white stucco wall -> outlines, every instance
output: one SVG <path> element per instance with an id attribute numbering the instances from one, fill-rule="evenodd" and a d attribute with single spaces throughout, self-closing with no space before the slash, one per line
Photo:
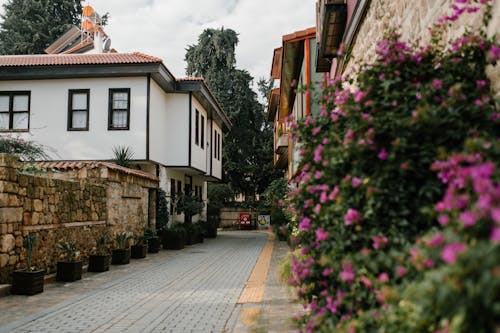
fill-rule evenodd
<path id="1" fill-rule="evenodd" d="M 223 142 L 222 144 L 223 138 L 223 133 L 220 126 L 215 122 L 213 122 L 213 127 L 212 132 L 215 130 L 220 134 L 220 148 L 221 150 L 220 155 L 220 160 L 215 158 L 215 150 L 214 150 L 217 143 L 216 138 L 214 133 L 212 133 L 213 139 L 212 146 L 212 175 L 220 179 L 222 178 L 222 152 Z"/>
<path id="2" fill-rule="evenodd" d="M 209 154 L 210 135 L 209 126 L 207 126 L 208 122 L 207 112 L 194 96 L 192 98 L 192 131 L 191 129 L 192 145 L 191 166 L 195 168 L 205 172 L 209 171 L 207 163 L 207 154 Z M 195 127 L 196 117 L 195 115 L 197 109 L 200 115 L 200 133 L 201 133 L 201 115 L 204 119 L 204 138 L 201 138 L 201 134 L 200 135 L 200 140 L 199 145 L 195 145 Z M 204 142 L 204 148 L 201 147 L 201 140 L 205 141 Z"/>
<path id="3" fill-rule="evenodd" d="M 114 146 L 128 146 L 134 151 L 134 159 L 146 159 L 146 77 L 130 77 L 128 78 L 92 78 L 10 81 L 0 81 L 0 91 L 13 91 L 26 90 L 31 92 L 30 111 L 30 133 L 13 133 L 29 140 L 33 140 L 49 148 L 49 154 L 52 159 L 73 160 L 91 160 L 112 159 Z M 108 130 L 108 101 L 110 88 L 130 88 L 130 130 Z M 89 131 L 67 131 L 68 113 L 68 89 L 90 89 L 89 114 Z"/>

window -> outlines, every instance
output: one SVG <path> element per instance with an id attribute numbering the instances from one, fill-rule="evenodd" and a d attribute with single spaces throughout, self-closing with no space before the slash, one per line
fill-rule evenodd
<path id="1" fill-rule="evenodd" d="M 212 145 L 213 149 L 214 158 L 217 159 L 218 150 L 217 149 L 217 130 L 214 129 L 214 133 Z"/>
<path id="2" fill-rule="evenodd" d="M 217 159 L 220 160 L 221 158 L 221 134 L 219 133 L 217 133 L 217 152 L 218 150 Z"/>
<path id="3" fill-rule="evenodd" d="M 200 115 L 198 110 L 196 110 L 195 113 L 195 144 L 198 145 L 199 145 L 199 117 Z"/>
<path id="4" fill-rule="evenodd" d="M 175 187 L 175 179 L 171 179 L 170 182 L 170 199 L 171 197 L 170 204 L 170 213 L 173 214 L 174 212 L 174 204 L 176 196 Z"/>
<path id="5" fill-rule="evenodd" d="M 0 92 L 0 130 L 28 130 L 29 128 L 30 98 L 30 92 L 22 91 L 18 92 Z"/>
<path id="6" fill-rule="evenodd" d="M 201 138 L 201 148 L 204 149 L 204 143 L 205 137 L 204 139 L 205 135 L 205 124 L 204 117 L 205 116 L 201 115 L 201 136 L 200 134 Z"/>
<path id="7" fill-rule="evenodd" d="M 90 89 L 82 89 L 80 90 L 69 90 L 68 111 L 68 130 L 89 130 L 89 97 Z"/>
<path id="8" fill-rule="evenodd" d="M 177 192 L 175 193 L 181 193 L 182 189 L 182 184 L 181 180 L 178 180 L 177 183 Z"/>
<path id="9" fill-rule="evenodd" d="M 109 108 L 108 125 L 108 129 L 113 130 L 129 130 L 130 112 L 130 88 L 125 88 L 123 89 L 109 89 Z"/>

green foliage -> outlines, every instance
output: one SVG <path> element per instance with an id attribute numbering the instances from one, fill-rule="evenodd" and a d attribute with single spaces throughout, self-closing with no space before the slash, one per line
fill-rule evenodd
<path id="1" fill-rule="evenodd" d="M 231 120 L 233 126 L 230 132 L 224 134 L 223 143 L 223 159 L 224 181 L 229 182 L 235 192 L 242 193 L 253 199 L 257 193 L 262 193 L 269 183 L 276 177 L 272 159 L 272 130 L 270 125 L 265 122 L 264 107 L 258 102 L 256 93 L 251 89 L 253 78 L 247 71 L 236 68 L 235 51 L 238 40 L 236 32 L 230 29 L 207 29 L 199 36 L 197 44 L 188 46 L 186 55 L 187 67 L 187 75 L 202 76 Z"/>
<path id="2" fill-rule="evenodd" d="M 146 240 L 145 235 L 133 235 L 134 243 L 136 245 L 144 245 Z"/>
<path id="3" fill-rule="evenodd" d="M 299 296 L 309 308 L 300 321 L 304 330 L 323 332 L 424 332 L 493 332 L 499 325 L 500 306 L 498 276 L 498 220 L 491 212 L 499 209 L 497 144 L 500 127 L 498 107 L 490 93 L 490 82 L 485 73 L 486 66 L 495 65 L 500 53 L 499 41 L 468 33 L 444 48 L 442 44 L 422 45 L 401 41 L 397 34 L 391 34 L 377 45 L 377 59 L 371 64 L 362 65 L 348 81 L 338 79 L 323 88 L 321 115 L 298 124 L 298 135 L 303 152 L 296 188 L 289 194 L 296 219 L 296 234 L 302 250 L 292 260 L 291 284 L 298 288 Z M 435 246 L 428 238 L 438 237 L 437 230 L 443 232 Z M 473 226 L 469 216 L 475 216 Z M 445 164 L 449 169 L 438 169 Z"/>
<path id="4" fill-rule="evenodd" d="M 45 153 L 45 149 L 43 146 L 36 143 L 32 141 L 25 140 L 21 138 L 16 138 L 9 136 L 0 136 L 0 153 L 5 153 L 17 155 L 20 160 L 25 161 L 32 161 L 43 160 L 48 159 L 48 155 Z"/>
<path id="5" fill-rule="evenodd" d="M 144 238 L 147 240 L 157 237 L 157 233 L 154 229 L 150 228 L 146 228 L 144 234 Z"/>
<path id="6" fill-rule="evenodd" d="M 115 236 L 115 239 L 118 245 L 118 249 L 124 249 L 128 248 L 130 239 L 133 238 L 133 233 L 129 231 L 125 231 L 125 232 L 120 233 Z"/>
<path id="7" fill-rule="evenodd" d="M 36 234 L 32 232 L 31 232 L 24 238 L 23 243 L 23 247 L 26 249 L 27 253 L 27 271 L 32 271 L 33 269 L 31 265 L 32 261 L 33 250 L 35 246 L 36 242 Z"/>
<path id="8" fill-rule="evenodd" d="M 108 251 L 107 250 L 106 244 L 110 237 L 108 232 L 104 232 L 96 241 L 96 254 L 102 256 L 107 255 Z"/>
<path id="9" fill-rule="evenodd" d="M 207 209 L 209 215 L 218 215 L 222 207 L 227 203 L 233 200 L 234 196 L 234 193 L 228 184 L 218 183 L 208 183 L 207 193 L 208 205 Z"/>
<path id="10" fill-rule="evenodd" d="M 129 168 L 132 167 L 130 163 L 133 158 L 134 154 L 133 150 L 129 147 L 123 146 L 116 146 L 118 147 L 113 147 L 113 151 L 114 157 L 113 162 L 118 165 Z"/>
<path id="11" fill-rule="evenodd" d="M 201 213 L 203 206 L 203 202 L 196 196 L 191 193 L 179 193 L 176 198 L 176 211 L 179 213 L 183 213 L 185 217 L 185 222 L 191 223 L 193 216 Z"/>
<path id="12" fill-rule="evenodd" d="M 76 262 L 80 257 L 80 252 L 77 248 L 76 244 L 72 242 L 68 241 L 63 242 L 57 243 L 57 247 L 61 250 L 62 250 L 64 257 L 68 262 Z"/>
<path id="13" fill-rule="evenodd" d="M 159 188 L 157 190 L 158 199 L 157 202 L 156 227 L 157 230 L 165 230 L 167 227 L 169 220 L 169 209 L 165 191 L 163 189 Z"/>
<path id="14" fill-rule="evenodd" d="M 79 25 L 82 8 L 81 1 L 77 0 L 9 0 L 3 5 L 4 13 L 2 16 L 3 21 L 0 25 L 0 45 L 2 54 L 44 54 L 44 50 L 55 40 L 69 29 L 72 24 Z"/>

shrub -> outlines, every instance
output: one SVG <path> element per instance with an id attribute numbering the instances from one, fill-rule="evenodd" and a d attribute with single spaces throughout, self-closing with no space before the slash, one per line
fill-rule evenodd
<path id="1" fill-rule="evenodd" d="M 470 271 L 470 262 L 464 262 L 462 268 L 438 267 L 436 259 L 415 248 L 427 233 L 441 228 L 434 206 L 448 190 L 436 175 L 436 161 L 450 159 L 450 164 L 463 162 L 452 159 L 471 145 L 470 137 L 491 147 L 498 140 L 500 114 L 489 91 L 490 83 L 485 74 L 485 67 L 499 60 L 500 50 L 496 37 L 487 39 L 484 32 L 478 35 L 467 33 L 445 49 L 438 40 L 443 24 L 435 26 L 433 42 L 429 45 L 403 42 L 398 34 L 392 33 L 378 44 L 376 62 L 360 68 L 352 78 L 345 80 L 336 79 L 323 87 L 321 115 L 295 125 L 302 150 L 301 171 L 295 180 L 299 187 L 289 193 L 291 208 L 296 217 L 296 234 L 301 250 L 293 259 L 290 283 L 297 288 L 299 297 L 306 303 L 308 311 L 298 317 L 303 330 L 329 332 L 342 328 L 349 332 L 377 332 L 425 332 L 441 329 L 447 325 L 455 325 L 457 333 L 471 331 L 472 316 L 487 307 L 482 322 L 488 328 L 497 324 L 499 302 L 497 286 L 486 279 L 492 278 L 491 265 L 498 265 L 498 256 L 475 266 L 481 273 Z M 462 255 L 473 244 L 479 244 L 469 254 L 480 260 L 499 247 L 488 243 L 488 237 L 497 237 L 491 221 L 476 218 L 478 231 L 467 230 L 463 238 L 450 230 L 445 247 L 450 257 Z M 476 11 L 470 2 L 458 1 L 454 7 L 456 15 Z M 469 285 L 479 284 L 491 292 L 462 292 Z M 417 292 L 417 287 L 429 286 L 432 303 Z M 456 211 L 449 214 L 448 219 L 473 219 Z M 462 197 L 453 197 L 459 202 L 468 201 L 475 195 L 464 193 Z M 444 271 L 457 277 L 443 284 Z M 488 163 L 481 154 L 477 160 L 465 164 Z M 472 312 L 469 306 L 475 302 L 482 306 Z M 498 210 L 500 201 L 492 201 L 491 206 Z M 443 21 L 456 20 L 455 15 L 444 17 Z M 486 20 L 492 7 L 486 3 Z M 487 245 L 480 245 L 478 239 L 486 239 Z M 485 214 L 481 208 L 475 214 Z M 439 221 L 446 219 L 441 213 Z"/>

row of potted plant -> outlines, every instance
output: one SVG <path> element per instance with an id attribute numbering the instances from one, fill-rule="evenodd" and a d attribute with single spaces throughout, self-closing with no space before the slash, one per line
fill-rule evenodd
<path id="1" fill-rule="evenodd" d="M 147 252 L 154 253 L 159 252 L 161 243 L 159 238 L 154 231 L 150 229 L 146 229 L 144 236 L 135 236 L 129 231 L 123 232 L 117 235 L 115 239 L 118 246 L 109 253 L 106 246 L 109 239 L 109 234 L 105 233 L 96 240 L 96 252 L 89 256 L 88 272 L 104 272 L 109 270 L 110 263 L 118 265 L 128 264 L 131 258 L 145 258 Z M 30 233 L 25 239 L 23 244 L 27 252 L 27 269 L 18 270 L 13 273 L 13 281 L 11 293 L 16 294 L 32 295 L 43 292 L 43 287 L 45 270 L 35 269 L 32 265 L 32 259 L 33 251 L 36 241 L 36 237 L 35 233 Z M 57 262 L 56 281 L 71 282 L 81 279 L 83 268 L 83 262 L 81 259 L 80 252 L 74 243 L 69 241 L 66 241 L 56 244 L 57 248 L 63 252 L 63 260 Z M 134 238 L 134 244 L 129 246 L 130 240 Z"/>
<path id="2" fill-rule="evenodd" d="M 96 240 L 96 252 L 89 257 L 87 272 L 104 272 L 109 270 L 110 262 L 114 265 L 122 265 L 129 264 L 131 258 L 136 259 L 145 258 L 147 253 L 158 253 L 161 247 L 168 250 L 178 250 L 183 249 L 185 245 L 190 245 L 203 242 L 204 237 L 215 238 L 217 234 L 217 226 L 205 222 L 195 224 L 189 223 L 179 224 L 164 230 L 160 230 L 160 236 L 152 229 L 146 229 L 143 235 L 135 235 L 129 230 L 116 235 L 115 240 L 117 247 L 109 252 L 106 245 L 109 241 L 109 234 L 105 233 Z M 33 232 L 28 234 L 24 241 L 24 246 L 27 252 L 27 269 L 14 271 L 11 293 L 16 294 L 32 295 L 43 292 L 43 286 L 45 271 L 34 269 L 32 262 L 33 251 L 36 241 L 36 236 Z M 82 279 L 83 263 L 78 247 L 72 242 L 66 241 L 56 244 L 57 248 L 62 251 L 64 259 L 57 263 L 56 281 L 71 282 Z M 133 238 L 133 245 L 129 246 Z"/>

